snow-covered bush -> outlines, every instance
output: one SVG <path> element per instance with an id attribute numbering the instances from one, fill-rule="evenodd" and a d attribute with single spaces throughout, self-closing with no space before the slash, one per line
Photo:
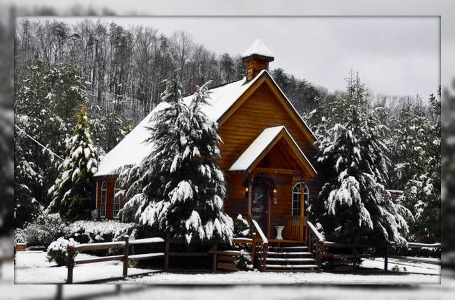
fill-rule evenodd
<path id="1" fill-rule="evenodd" d="M 14 232 L 14 239 L 16 243 L 25 243 L 26 241 L 25 235 L 23 230 L 19 228 L 16 228 Z"/>
<path id="2" fill-rule="evenodd" d="M 54 261 L 58 266 L 62 266 L 67 264 L 68 252 L 67 250 L 68 246 L 76 246 L 78 243 L 73 240 L 72 238 L 68 240 L 62 237 L 60 237 L 55 241 L 50 244 L 47 249 L 47 260 L 50 262 Z M 76 252 L 72 254 L 73 258 L 77 255 L 77 252 Z"/>
<path id="3" fill-rule="evenodd" d="M 68 231 L 65 222 L 64 223 L 59 214 L 43 214 L 39 216 L 34 221 L 25 225 L 23 231 L 26 242 L 28 246 L 42 246 L 46 247 L 58 238 L 63 236 L 67 236 Z"/>
<path id="4" fill-rule="evenodd" d="M 237 267 L 238 270 L 246 271 L 254 269 L 253 268 L 252 258 L 249 252 L 244 250 L 241 250 L 241 254 L 236 258 L 235 263 Z"/>
<path id="5" fill-rule="evenodd" d="M 247 220 L 244 219 L 241 214 L 239 214 L 236 219 L 234 223 L 234 237 L 248 237 L 250 233 L 250 228 Z"/>
<path id="6" fill-rule="evenodd" d="M 132 235 L 131 234 L 137 225 L 134 223 L 123 223 L 113 220 L 109 220 L 105 221 L 77 221 L 69 225 L 69 236 L 75 240 L 81 243 L 87 243 L 108 242 L 122 240 L 126 234 Z"/>

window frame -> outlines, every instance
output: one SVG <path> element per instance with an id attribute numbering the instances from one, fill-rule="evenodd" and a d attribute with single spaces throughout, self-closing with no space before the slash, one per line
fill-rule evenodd
<path id="1" fill-rule="evenodd" d="M 294 216 L 300 216 L 301 214 L 300 210 L 301 204 L 301 185 L 304 184 L 303 188 L 304 190 L 304 200 L 309 198 L 309 189 L 307 185 L 302 182 L 298 182 L 293 185 L 292 191 L 291 202 L 291 215 Z M 304 207 L 305 211 L 304 212 L 304 216 L 306 216 L 306 207 Z M 298 201 L 294 198 L 298 196 Z M 294 212 L 295 210 L 297 213 L 296 215 Z M 297 207 L 294 207 L 296 203 Z M 295 189 L 298 187 L 298 190 Z"/>
<path id="2" fill-rule="evenodd" d="M 100 204 L 100 208 L 99 215 L 100 213 L 100 218 L 106 218 L 107 210 L 107 185 L 106 181 L 103 181 L 101 185 L 101 189 Z"/>
<path id="3" fill-rule="evenodd" d="M 116 180 L 114 188 L 113 203 L 113 218 L 117 219 L 120 217 L 118 216 L 120 209 L 121 211 L 121 204 L 120 197 L 116 197 L 116 195 L 120 190 L 119 186 L 118 185 L 118 180 Z M 116 204 L 118 208 L 117 210 L 116 208 Z"/>

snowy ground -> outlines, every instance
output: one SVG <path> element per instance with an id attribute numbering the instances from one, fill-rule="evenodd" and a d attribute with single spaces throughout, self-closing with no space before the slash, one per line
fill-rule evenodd
<path id="1" fill-rule="evenodd" d="M 65 283 L 67 276 L 67 267 L 57 267 L 54 263 L 49 263 L 46 258 L 46 253 L 41 251 L 21 251 L 16 254 L 15 276 L 14 281 L 16 284 L 29 283 L 37 283 L 41 284 L 48 283 Z M 85 281 L 100 280 L 122 277 L 123 265 L 121 261 L 113 261 L 109 262 L 102 262 L 94 264 L 85 264 L 74 267 L 73 277 L 74 283 L 80 283 Z M 128 268 L 128 274 L 135 275 L 155 271 L 133 268 Z M 86 259 L 94 257 L 83 253 L 77 256 L 75 260 L 82 259 Z"/>
<path id="2" fill-rule="evenodd" d="M 381 271 L 384 263 L 383 259 L 365 260 L 360 267 L 378 269 L 377 274 L 360 272 L 356 274 L 312 273 L 302 273 L 298 272 L 292 273 L 284 273 L 249 271 L 243 271 L 228 273 L 214 273 L 187 274 L 164 272 L 154 273 L 140 276 L 136 275 L 155 271 L 129 268 L 128 273 L 136 276 L 130 277 L 125 280 L 117 278 L 122 276 L 122 265 L 120 261 L 81 265 L 74 267 L 74 283 L 79 282 L 112 278 L 111 282 L 126 283 L 142 283 L 156 285 L 241 285 L 260 284 L 264 285 L 287 284 L 381 284 L 391 285 L 402 284 L 408 285 L 423 284 L 440 284 L 440 266 L 433 263 L 393 259 L 389 259 L 389 269 L 398 269 L 397 273 L 384 275 Z M 67 275 L 67 267 L 58 267 L 46 260 L 44 252 L 36 251 L 16 252 L 15 283 L 64 283 Z M 91 257 L 81 253 L 76 259 L 83 259 Z"/>
<path id="3" fill-rule="evenodd" d="M 391 259 L 389 269 L 396 265 L 401 268 L 406 267 L 407 272 L 416 272 L 422 274 L 380 275 L 353 275 L 322 273 L 276 273 L 238 272 L 226 274 L 183 274 L 159 273 L 118 282 L 123 284 L 119 293 L 113 284 L 67 285 L 63 286 L 63 299 L 145 299 L 149 300 L 158 299 L 241 299 L 248 298 L 248 300 L 262 299 L 372 299 L 452 299 L 455 292 L 455 272 L 446 272 L 439 278 L 439 266 L 420 262 L 407 262 Z M 49 299 L 55 297 L 57 289 L 56 285 L 32 285 L 14 284 L 14 267 L 12 263 L 6 263 L 2 269 L 3 276 L 0 281 L 0 299 Z M 44 279 L 35 277 L 58 278 L 63 279 L 58 267 L 54 267 L 45 261 L 45 254 L 41 252 L 19 252 L 16 261 L 16 283 L 21 278 L 43 283 Z M 101 278 L 114 272 L 113 276 L 121 275 L 121 265 L 117 263 L 100 263 L 84 270 L 81 266 L 75 268 L 75 280 L 78 272 L 96 278 L 101 274 Z M 363 267 L 383 267 L 383 260 L 366 261 Z M 161 284 L 173 284 L 179 284 L 169 287 Z M 442 277 L 442 286 L 438 283 Z"/>

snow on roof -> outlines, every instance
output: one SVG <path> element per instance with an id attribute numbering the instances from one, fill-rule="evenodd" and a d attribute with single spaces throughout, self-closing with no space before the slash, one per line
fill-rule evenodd
<path id="1" fill-rule="evenodd" d="M 258 39 L 254 41 L 242 55 L 241 57 L 243 58 L 248 57 L 252 55 L 258 55 L 268 57 L 274 57 L 273 52 L 259 39 Z"/>
<path id="2" fill-rule="evenodd" d="M 144 142 L 150 135 L 147 129 L 150 120 L 153 114 L 164 108 L 165 103 L 161 103 L 150 113 L 116 146 L 102 159 L 99 165 L 98 171 L 94 176 L 104 176 L 114 174 L 120 167 L 128 165 L 134 165 L 140 163 L 151 151 L 152 145 Z M 211 89 L 210 92 L 210 99 L 207 106 L 204 106 L 202 110 L 212 121 L 217 121 L 235 102 L 260 76 L 262 71 L 255 79 L 245 83 L 245 79 L 240 80 L 235 82 Z M 193 96 L 189 96 L 182 99 L 185 103 L 189 104 Z"/>
<path id="3" fill-rule="evenodd" d="M 148 124 L 151 117 L 151 112 L 128 134 L 103 158 L 99 164 L 97 173 L 93 176 L 103 176 L 116 173 L 113 173 L 122 166 L 131 165 L 135 165 L 141 162 L 150 152 L 152 146 L 150 144 L 146 144 L 145 141 L 150 135 L 147 129 Z"/>
<path id="4" fill-rule="evenodd" d="M 242 154 L 232 166 L 229 170 L 232 171 L 243 171 L 247 170 L 254 162 L 264 151 L 274 140 L 277 136 L 285 127 L 283 126 L 273 127 L 264 129 L 261 133 L 250 145 Z"/>
<path id="5" fill-rule="evenodd" d="M 116 146 L 102 159 L 99 165 L 98 172 L 93 176 L 99 176 L 114 175 L 120 167 L 128 165 L 134 165 L 140 163 L 151 151 L 152 145 L 144 142 L 150 135 L 147 129 L 152 115 L 164 107 L 165 103 L 161 103 L 150 113 Z M 218 121 L 240 97 L 246 91 L 260 78 L 263 73 L 269 73 L 263 69 L 253 80 L 246 82 L 245 78 L 238 81 L 210 89 L 210 99 L 207 105 L 202 108 L 203 112 L 213 121 Z M 315 139 L 314 135 L 278 86 L 271 76 L 269 76 L 287 100 L 291 107 L 299 117 L 304 125 Z M 188 96 L 183 99 L 185 103 L 189 104 L 193 96 Z"/>

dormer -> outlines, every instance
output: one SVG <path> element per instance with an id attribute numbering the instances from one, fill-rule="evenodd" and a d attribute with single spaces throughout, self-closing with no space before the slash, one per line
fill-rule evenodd
<path id="1" fill-rule="evenodd" d="M 242 60 L 245 64 L 245 72 L 247 80 L 248 81 L 252 79 L 256 76 L 263 70 L 269 70 L 269 62 L 273 61 L 274 59 L 272 51 L 259 39 L 255 40 L 249 47 L 242 55 Z"/>

